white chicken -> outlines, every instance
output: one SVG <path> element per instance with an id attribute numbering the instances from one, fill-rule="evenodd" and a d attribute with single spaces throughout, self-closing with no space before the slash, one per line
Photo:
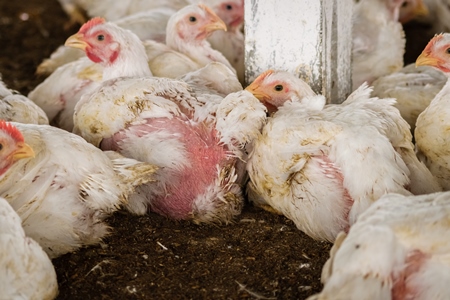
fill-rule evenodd
<path id="1" fill-rule="evenodd" d="M 0 121 L 0 197 L 4 197 L 20 216 L 26 234 L 38 242 L 51 258 L 73 251 L 82 246 L 98 243 L 108 232 L 108 227 L 103 221 L 122 205 L 126 205 L 128 197 L 139 185 L 154 180 L 153 175 L 156 169 L 153 165 L 143 163 L 111 153 L 111 159 L 103 152 L 78 136 L 60 129 L 46 125 L 11 123 Z"/>
<path id="2" fill-rule="evenodd" d="M 219 30 L 213 32 L 208 39 L 208 41 L 212 47 L 222 53 L 236 71 L 239 80 L 243 85 L 245 82 L 244 74 L 245 70 L 244 62 L 245 48 L 244 49 L 245 40 L 244 35 L 241 30 L 244 20 L 244 0 L 204 0 L 203 2 L 212 8 L 213 11 L 223 20 L 227 27 L 227 31 Z"/>
<path id="3" fill-rule="evenodd" d="M 150 68 L 155 76 L 162 77 L 175 78 L 205 66 L 211 62 L 220 62 L 227 66 L 232 70 L 235 71 L 229 62 L 221 52 L 213 49 L 206 39 L 210 36 L 212 32 L 219 30 L 227 30 L 226 24 L 208 7 L 202 4 L 197 5 L 193 4 L 182 8 L 169 19 L 166 30 L 166 45 L 151 41 L 146 41 L 146 50 L 148 57 Z"/>
<path id="4" fill-rule="evenodd" d="M 450 83 L 449 78 L 441 91 L 437 94 L 430 104 L 419 116 L 416 123 L 415 135 L 417 154 L 420 159 L 427 165 L 430 170 L 437 178 L 445 190 L 450 190 L 450 141 L 449 126 L 450 112 L 449 108 L 450 100 Z M 419 66 L 431 66 L 441 71 L 448 77 L 450 76 L 450 60 L 449 56 L 450 50 L 450 34 L 446 33 L 435 36 L 429 43 L 417 59 L 416 64 Z"/>
<path id="5" fill-rule="evenodd" d="M 115 25 L 97 20 L 85 25 L 90 28 L 83 34 L 76 34 L 67 40 L 66 45 L 85 49 L 88 57 L 92 57 L 103 66 L 103 78 L 107 79 L 95 93 L 83 96 L 75 109 L 74 120 L 75 124 L 74 131 L 96 146 L 106 150 L 115 150 L 126 156 L 158 165 L 160 170 L 156 175 L 156 182 L 141 187 L 128 206 L 129 211 L 143 215 L 148 209 L 175 219 L 190 219 L 196 222 L 228 223 L 241 211 L 243 203 L 241 187 L 242 177 L 237 164 L 244 155 L 244 148 L 258 133 L 265 119 L 265 107 L 247 91 L 238 91 L 229 95 L 224 100 L 221 94 L 234 89 L 242 89 L 236 78 L 225 91 L 212 84 L 205 84 L 201 90 L 192 89 L 199 86 L 202 78 L 188 73 L 184 78 L 192 83 L 166 78 L 133 76 L 133 65 L 147 65 L 143 45 L 138 41 L 128 48 L 121 48 L 120 52 L 103 50 L 119 44 L 128 32 Z M 218 68 L 224 77 L 230 76 L 231 70 L 218 62 L 205 67 L 205 75 Z M 93 46 L 99 35 L 103 37 L 103 45 Z M 210 104 L 205 97 L 209 92 L 213 96 Z"/>
<path id="6" fill-rule="evenodd" d="M 381 76 L 389 74 L 399 70 L 403 67 L 403 58 L 405 46 L 405 40 L 402 26 L 398 19 L 400 8 L 404 0 L 360 0 L 354 7 L 352 26 L 352 37 L 353 41 L 352 56 L 352 86 L 353 90 L 359 87 L 364 81 L 370 85 L 376 79 Z"/>
<path id="7" fill-rule="evenodd" d="M 99 46 L 103 44 L 103 40 L 92 40 L 92 45 L 88 46 L 88 57 L 84 57 L 71 63 L 65 65 L 59 68 L 53 73 L 48 78 L 29 93 L 28 97 L 43 109 L 46 113 L 52 125 L 69 131 L 73 131 L 73 114 L 76 103 L 80 100 L 81 96 L 92 92 L 101 86 L 102 81 L 107 79 L 102 77 L 103 67 L 95 63 L 91 59 L 95 59 L 97 54 L 89 50 L 95 46 Z M 112 45 L 109 49 L 102 48 L 102 51 L 117 53 L 121 51 L 126 51 L 131 47 L 133 43 L 142 43 L 135 34 L 125 34 L 126 38 L 119 44 Z M 138 76 L 145 76 L 152 75 L 146 61 L 142 62 L 144 63 L 134 66 L 123 66 Z M 84 35 L 89 27 L 94 24 L 103 23 L 104 19 L 98 18 L 94 18 L 81 27 L 78 33 L 80 35 Z M 145 50 L 142 50 L 140 55 L 146 57 Z"/>
<path id="8" fill-rule="evenodd" d="M 22 123 L 41 124 L 48 124 L 49 122 L 47 117 L 44 111 L 32 101 L 26 97 L 18 93 L 7 88 L 3 81 L 2 82 L 0 78 L 0 119 L 8 121 L 13 121 Z"/>
<path id="9" fill-rule="evenodd" d="M 324 287 L 321 293 L 308 298 L 308 300 L 321 300 L 338 299 L 355 300 L 368 299 L 372 300 L 405 299 L 427 300 L 431 299 L 442 300 L 450 298 L 450 291 L 447 286 L 450 279 L 450 244 L 447 242 L 450 238 L 449 222 L 450 208 L 450 192 L 442 192 L 419 196 L 405 196 L 397 194 L 389 194 L 382 197 L 360 216 L 357 221 L 351 228 L 348 234 L 340 233 L 331 251 L 331 256 L 324 266 L 322 272 L 322 280 Z"/>
<path id="10" fill-rule="evenodd" d="M 5 199 L 0 198 L 0 267 L 0 287 L 2 299 L 44 299 L 48 300 L 56 298 L 58 291 L 58 286 L 56 274 L 54 268 L 50 259 L 37 242 L 30 238 L 25 236 L 21 223 L 21 219 Z"/>
<path id="11" fill-rule="evenodd" d="M 447 77 L 440 71 L 436 70 L 431 67 L 427 66 L 416 67 L 414 63 L 403 68 L 399 71 L 379 78 L 373 82 L 373 90 L 372 95 L 381 98 L 396 98 L 396 102 L 395 107 L 399 109 L 401 115 L 409 124 L 412 132 L 414 132 L 416 121 L 420 113 L 426 109 L 431 101 L 442 88 L 447 81 Z"/>
<path id="12" fill-rule="evenodd" d="M 276 111 L 263 128 L 262 136 L 256 140 L 247 165 L 250 181 L 248 187 L 250 200 L 263 208 L 269 207 L 293 220 L 299 229 L 316 239 L 333 241 L 338 233 L 349 228 L 360 214 L 381 196 L 389 191 L 406 195 L 428 193 L 442 190 L 435 179 L 415 155 L 408 124 L 401 117 L 397 109 L 393 107 L 394 99 L 370 98 L 371 89 L 364 85 L 352 93 L 345 102 L 339 105 L 325 105 L 324 96 L 311 95 L 312 91 L 302 80 L 287 72 L 277 71 L 267 71 L 258 77 L 247 89 L 271 109 Z"/>

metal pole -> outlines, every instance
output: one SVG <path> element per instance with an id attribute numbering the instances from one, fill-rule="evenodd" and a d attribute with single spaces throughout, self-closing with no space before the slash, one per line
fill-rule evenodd
<path id="1" fill-rule="evenodd" d="M 245 47 L 246 80 L 247 84 L 267 69 L 274 69 L 285 70 L 296 74 L 310 84 L 313 90 L 326 96 L 329 102 L 334 103 L 342 102 L 351 91 L 351 47 L 352 43 L 351 30 L 351 24 L 353 0 L 303 0 L 299 1 L 283 0 L 245 0 L 245 34 L 246 38 Z"/>

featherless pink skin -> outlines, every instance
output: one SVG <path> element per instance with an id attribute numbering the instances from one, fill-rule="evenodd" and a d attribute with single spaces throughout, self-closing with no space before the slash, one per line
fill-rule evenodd
<path id="1" fill-rule="evenodd" d="M 147 119 L 147 124 L 135 125 L 131 126 L 125 130 L 122 130 L 111 137 L 102 141 L 101 146 L 102 150 L 111 150 L 122 152 L 121 144 L 128 139 L 138 138 L 145 139 L 145 135 L 151 135 L 152 133 L 164 131 L 170 135 L 179 136 L 179 142 L 184 148 L 187 156 L 186 159 L 189 165 L 181 166 L 160 166 L 170 177 L 169 183 L 164 186 L 163 190 L 157 192 L 158 196 L 149 200 L 151 210 L 174 219 L 191 219 L 194 209 L 193 205 L 196 198 L 205 193 L 208 187 L 214 185 L 218 175 L 218 169 L 226 165 L 235 165 L 236 159 L 223 145 L 219 145 L 219 139 L 215 130 L 210 130 L 206 126 L 199 124 L 192 126 L 186 126 L 186 120 L 178 117 L 173 118 L 159 118 Z M 222 189 L 226 191 L 231 182 L 220 182 Z"/>
<path id="2" fill-rule="evenodd" d="M 324 155 L 315 157 L 319 159 L 324 163 L 321 167 L 325 175 L 328 176 L 334 177 L 339 184 L 341 188 L 342 192 L 343 202 L 342 218 L 339 218 L 339 220 L 345 220 L 346 223 L 342 222 L 338 222 L 337 226 L 338 225 L 342 231 L 348 233 L 350 227 L 349 214 L 351 210 L 354 203 L 354 199 L 350 195 L 348 191 L 344 186 L 344 177 L 340 170 L 336 167 L 333 161 L 327 156 Z"/>
<path id="3" fill-rule="evenodd" d="M 404 263 L 406 267 L 398 274 L 392 274 L 392 280 L 394 284 L 391 291 L 392 300 L 412 299 L 416 298 L 420 291 L 420 287 L 414 286 L 408 282 L 409 277 L 413 276 L 415 273 L 419 273 L 422 267 L 430 257 L 429 255 L 417 249 L 409 252 Z"/>
<path id="4" fill-rule="evenodd" d="M 4 174 L 16 161 L 23 158 L 34 157 L 34 152 L 31 147 L 24 142 L 24 138 L 22 134 L 16 127 L 9 123 L 4 121 L 5 120 L 0 120 L 0 176 Z"/>

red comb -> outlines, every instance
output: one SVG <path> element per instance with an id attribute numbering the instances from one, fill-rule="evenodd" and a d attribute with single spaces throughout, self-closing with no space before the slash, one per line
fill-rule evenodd
<path id="1" fill-rule="evenodd" d="M 16 142 L 23 142 L 24 140 L 22 133 L 14 126 L 10 123 L 7 122 L 3 120 L 0 120 L 0 130 L 7 132 Z"/>
<path id="2" fill-rule="evenodd" d="M 104 18 L 100 17 L 94 17 L 81 26 L 79 33 L 85 33 L 91 28 L 99 24 L 102 24 L 106 22 L 106 21 Z"/>
<path id="3" fill-rule="evenodd" d="M 431 49 L 436 43 L 437 42 L 443 38 L 443 34 L 442 33 L 440 34 L 436 34 L 429 42 L 423 51 L 423 52 L 427 53 L 431 53 Z"/>

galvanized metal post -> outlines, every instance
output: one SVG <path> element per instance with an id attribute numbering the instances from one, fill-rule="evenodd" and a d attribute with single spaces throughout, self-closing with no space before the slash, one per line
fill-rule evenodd
<path id="1" fill-rule="evenodd" d="M 245 0 L 245 34 L 246 38 L 245 47 L 246 80 L 248 84 L 261 73 L 268 69 L 276 69 L 288 71 L 296 74 L 310 84 L 315 91 L 326 96 L 329 102 L 334 103 L 342 102 L 351 91 L 351 47 L 352 43 L 351 30 L 351 19 L 354 0 L 303 0 L 299 1 L 285 0 Z"/>

